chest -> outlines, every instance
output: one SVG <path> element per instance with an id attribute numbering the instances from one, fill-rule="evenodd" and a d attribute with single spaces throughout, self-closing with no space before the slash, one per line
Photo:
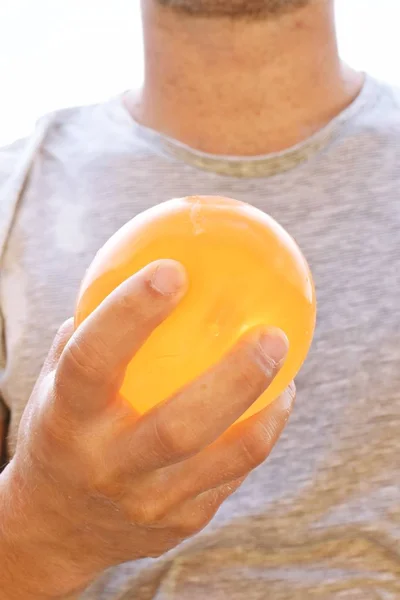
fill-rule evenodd
<path id="1" fill-rule="evenodd" d="M 357 436 L 366 436 L 373 424 L 387 418 L 388 428 L 399 415 L 400 355 L 400 315 L 399 290 L 400 224 L 396 184 L 381 191 L 367 185 L 360 191 L 351 179 L 334 181 L 305 176 L 296 181 L 251 182 L 218 177 L 183 168 L 178 172 L 153 165 L 153 178 L 123 162 L 115 169 L 110 168 L 81 177 L 63 172 L 49 179 L 44 193 L 35 186 L 35 176 L 27 192 L 9 242 L 3 268 L 1 298 L 5 323 L 6 368 L 3 380 L 3 393 L 15 416 L 16 424 L 30 394 L 55 333 L 61 322 L 72 315 L 80 281 L 98 249 L 124 223 L 143 210 L 168 198 L 198 193 L 227 195 L 250 202 L 273 216 L 295 237 L 309 261 L 316 283 L 318 303 L 318 324 L 312 352 L 298 380 L 299 393 L 305 400 L 297 412 L 294 425 L 300 432 L 312 425 L 321 433 L 315 443 L 323 445 L 346 420 L 352 423 L 361 418 L 364 424 L 355 431 L 351 426 L 345 435 L 356 444 Z M 320 409 L 322 399 L 327 403 L 322 414 Z"/>

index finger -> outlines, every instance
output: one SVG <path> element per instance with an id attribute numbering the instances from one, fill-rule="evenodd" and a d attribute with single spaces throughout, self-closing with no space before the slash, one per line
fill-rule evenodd
<path id="1" fill-rule="evenodd" d="M 187 283 L 185 271 L 182 266 L 174 261 L 166 260 L 153 263 L 124 282 L 105 299 L 102 303 L 80 326 L 68 342 L 61 355 L 56 372 L 55 381 L 57 395 L 63 404 L 82 414 L 90 415 L 108 405 L 115 398 L 128 363 L 154 330 L 175 308 L 186 291 Z"/>

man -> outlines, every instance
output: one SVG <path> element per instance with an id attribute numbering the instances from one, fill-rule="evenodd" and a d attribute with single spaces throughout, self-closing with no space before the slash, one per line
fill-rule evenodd
<path id="1" fill-rule="evenodd" d="M 102 600 L 305 599 L 394 599 L 400 597 L 400 499 L 398 444 L 400 408 L 399 199 L 400 110 L 397 92 L 341 64 L 337 51 L 332 0 L 142 0 L 147 75 L 143 89 L 99 106 L 62 111 L 42 120 L 31 140 L 4 150 L 1 157 L 1 304 L 3 320 L 2 397 L 10 420 L 7 439 L 9 463 L 0 478 L 2 598 L 25 600 L 77 598 Z M 268 462 L 261 466 L 283 429 L 293 403 L 293 387 L 262 414 L 225 433 L 270 382 L 284 360 L 288 345 L 282 332 L 271 329 L 252 332 L 212 371 L 139 421 L 116 394 L 126 362 L 184 295 L 187 283 L 183 266 L 163 260 L 124 283 L 74 335 L 70 321 L 63 326 L 46 358 L 59 324 L 72 314 L 80 280 L 97 250 L 119 226 L 147 207 L 176 196 L 199 194 L 222 194 L 250 202 L 271 214 L 295 236 L 312 266 L 319 300 L 319 320 L 313 350 L 297 382 L 299 398 L 292 418 Z"/>

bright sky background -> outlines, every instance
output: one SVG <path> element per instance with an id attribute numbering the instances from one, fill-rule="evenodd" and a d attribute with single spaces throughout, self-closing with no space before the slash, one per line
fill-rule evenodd
<path id="1" fill-rule="evenodd" d="M 0 146 L 29 132 L 38 116 L 56 108 L 106 99 L 140 82 L 142 74 L 141 43 L 138 8 L 139 0 L 0 0 Z M 336 0 L 340 44 L 343 57 L 354 66 L 368 71 L 379 78 L 400 84 L 400 0 Z"/>

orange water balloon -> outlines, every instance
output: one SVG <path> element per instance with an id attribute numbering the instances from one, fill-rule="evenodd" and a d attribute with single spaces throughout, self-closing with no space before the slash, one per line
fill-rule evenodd
<path id="1" fill-rule="evenodd" d="M 290 347 L 286 364 L 274 382 L 243 417 L 247 417 L 265 407 L 279 395 L 298 373 L 309 351 L 315 327 L 316 307 L 314 286 L 310 270 L 299 248 L 287 232 L 269 216 L 248 204 L 225 198 L 196 196 L 168 201 L 142 213 L 129 222 L 111 238 L 96 256 L 83 281 L 78 300 L 75 322 L 77 326 L 122 282 L 148 264 L 159 259 L 173 259 L 183 264 L 188 273 L 189 290 L 177 309 L 156 330 L 129 364 L 121 390 L 122 395 L 141 415 L 169 397 L 221 359 L 244 333 L 257 326 L 273 326 L 282 329 L 289 339 Z"/>

